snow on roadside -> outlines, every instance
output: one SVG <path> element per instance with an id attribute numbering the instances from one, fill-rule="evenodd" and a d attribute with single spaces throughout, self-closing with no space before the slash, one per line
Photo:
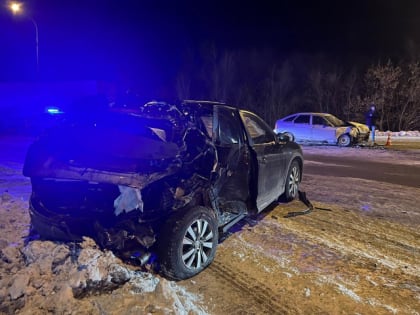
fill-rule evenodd
<path id="1" fill-rule="evenodd" d="M 411 138 L 415 137 L 420 138 L 420 131 L 416 130 L 417 131 L 377 131 L 375 132 L 375 136 L 383 137 L 387 137 L 389 134 L 391 137 L 406 138 Z"/>
<path id="2" fill-rule="evenodd" d="M 56 242 L 35 240 L 25 244 L 25 240 L 29 234 L 29 226 L 28 200 L 31 189 L 29 179 L 22 176 L 23 159 L 21 154 L 15 155 L 15 151 L 6 147 L 0 162 L 0 313 L 39 314 L 49 312 L 66 314 L 71 312 L 80 313 L 119 313 L 123 310 L 144 313 L 162 312 L 180 315 L 189 314 L 207 315 L 207 311 L 201 305 L 202 296 L 187 291 L 184 287 L 152 273 L 142 272 L 125 264 L 109 251 L 101 251 L 92 240 L 83 242 L 80 249 L 75 249 L 75 245 Z"/>
<path id="3" fill-rule="evenodd" d="M 172 310 L 177 314 L 182 315 L 196 314 L 199 315 L 207 315 L 208 313 L 202 308 L 196 305 L 202 300 L 199 296 L 187 291 L 186 289 L 172 281 L 162 280 L 163 293 L 165 297 L 174 301 Z"/>

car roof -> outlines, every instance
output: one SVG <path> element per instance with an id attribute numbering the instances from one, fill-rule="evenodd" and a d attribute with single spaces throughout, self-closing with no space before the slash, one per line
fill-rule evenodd
<path id="1" fill-rule="evenodd" d="M 300 112 L 292 114 L 291 114 L 282 118 L 278 119 L 281 121 L 293 116 L 304 115 L 322 116 L 323 117 L 329 116 L 333 116 L 333 115 L 329 113 L 315 112 Z"/>
<path id="2" fill-rule="evenodd" d="M 298 112 L 300 113 L 296 113 L 288 115 L 287 117 L 297 115 L 310 115 L 327 116 L 331 116 L 333 115 L 329 113 L 317 112 Z"/>
<path id="3" fill-rule="evenodd" d="M 201 104 L 218 105 L 226 105 L 225 103 L 221 102 L 214 101 L 200 100 L 183 100 L 182 103 L 189 104 Z"/>
<path id="4" fill-rule="evenodd" d="M 200 100 L 185 100 L 181 102 L 182 104 L 195 105 L 215 106 L 221 106 L 232 109 L 238 110 L 238 108 L 232 105 L 229 105 L 223 102 L 212 101 Z"/>

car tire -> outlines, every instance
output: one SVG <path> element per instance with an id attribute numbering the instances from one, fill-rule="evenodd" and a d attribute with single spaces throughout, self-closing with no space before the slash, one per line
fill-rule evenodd
<path id="1" fill-rule="evenodd" d="M 351 138 L 350 135 L 346 134 L 341 135 L 338 139 L 338 145 L 341 147 L 346 147 L 350 146 L 351 142 Z"/>
<path id="2" fill-rule="evenodd" d="M 284 200 L 288 202 L 294 199 L 298 196 L 299 186 L 301 179 L 301 168 L 299 164 L 295 159 L 291 164 L 288 171 L 286 179 L 285 188 L 285 190 L 283 196 L 282 196 Z"/>
<path id="3" fill-rule="evenodd" d="M 159 245 L 159 256 L 161 272 L 164 276 L 173 280 L 181 280 L 189 278 L 199 273 L 207 267 L 214 259 L 218 242 L 218 228 L 216 216 L 212 210 L 201 206 L 197 206 L 180 212 L 169 218 L 165 224 Z"/>

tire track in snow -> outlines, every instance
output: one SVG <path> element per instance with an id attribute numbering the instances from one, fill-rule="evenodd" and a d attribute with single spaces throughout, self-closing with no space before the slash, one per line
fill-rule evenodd
<path id="1" fill-rule="evenodd" d="M 388 226 L 381 225 L 381 223 L 365 225 L 369 218 L 363 218 L 363 222 L 340 221 L 340 216 L 336 216 L 330 220 L 318 217 L 314 214 L 309 215 L 285 222 L 281 222 L 284 227 L 302 237 L 313 240 L 344 253 L 357 255 L 380 263 L 390 269 L 401 268 L 403 272 L 419 278 L 420 270 L 418 263 L 420 260 L 419 242 L 418 233 L 411 230 L 409 234 L 413 241 L 406 244 L 398 241 L 403 239 L 407 241 L 408 230 L 400 227 L 399 231 Z M 383 249 L 392 250 L 392 257 Z M 391 238 L 387 235 L 385 231 L 390 231 Z"/>
<path id="2" fill-rule="evenodd" d="M 226 313 L 235 314 L 248 314 L 252 313 L 252 307 L 257 307 L 260 314 L 290 314 L 294 310 L 289 306 L 285 305 L 284 301 L 280 301 L 277 294 L 273 294 L 272 290 L 256 279 L 251 276 L 251 275 L 230 267 L 215 260 L 208 269 L 213 273 L 216 278 L 222 280 L 228 286 L 240 293 L 248 303 L 244 305 L 238 306 L 237 304 L 232 307 L 232 309 L 226 310 Z"/>
<path id="3" fill-rule="evenodd" d="M 366 219 L 356 225 L 354 221 L 342 220 L 331 222 L 331 217 L 327 219 L 314 216 L 304 218 L 310 221 L 314 221 L 314 223 L 322 222 L 323 224 L 331 226 L 343 234 L 342 229 L 352 231 L 360 232 L 360 234 L 356 234 L 358 237 L 351 236 L 356 240 L 363 241 L 369 241 L 373 240 L 378 241 L 384 241 L 389 244 L 386 246 L 403 251 L 420 255 L 420 234 L 412 230 L 407 233 L 401 233 L 401 227 L 397 228 L 390 226 L 380 226 L 384 229 L 382 230 L 375 229 L 375 224 L 366 221 Z M 411 236 L 412 243 L 407 238 L 407 236 Z M 362 236 L 363 240 L 359 237 Z M 402 239 L 404 235 L 405 239 Z"/>

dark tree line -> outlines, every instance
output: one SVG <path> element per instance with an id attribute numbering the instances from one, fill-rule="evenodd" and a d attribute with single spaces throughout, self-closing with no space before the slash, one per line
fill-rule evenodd
<path id="1" fill-rule="evenodd" d="M 374 63 L 362 62 L 356 58 L 354 63 L 351 58 L 344 62 L 325 55 L 291 54 L 287 56 L 276 56 L 272 52 L 263 50 L 245 51 L 220 51 L 213 45 L 205 45 L 199 52 L 191 50 L 185 53 L 182 67 L 176 79 L 176 91 L 178 99 L 207 99 L 221 101 L 243 108 L 253 110 L 273 126 L 275 120 L 288 114 L 301 111 L 313 111 L 328 112 L 347 120 L 353 120 L 364 122 L 363 114 L 371 103 L 375 104 L 380 113 L 378 127 L 382 130 L 412 130 L 420 128 L 420 63 L 414 58 L 396 62 L 390 59 L 378 60 Z"/>

